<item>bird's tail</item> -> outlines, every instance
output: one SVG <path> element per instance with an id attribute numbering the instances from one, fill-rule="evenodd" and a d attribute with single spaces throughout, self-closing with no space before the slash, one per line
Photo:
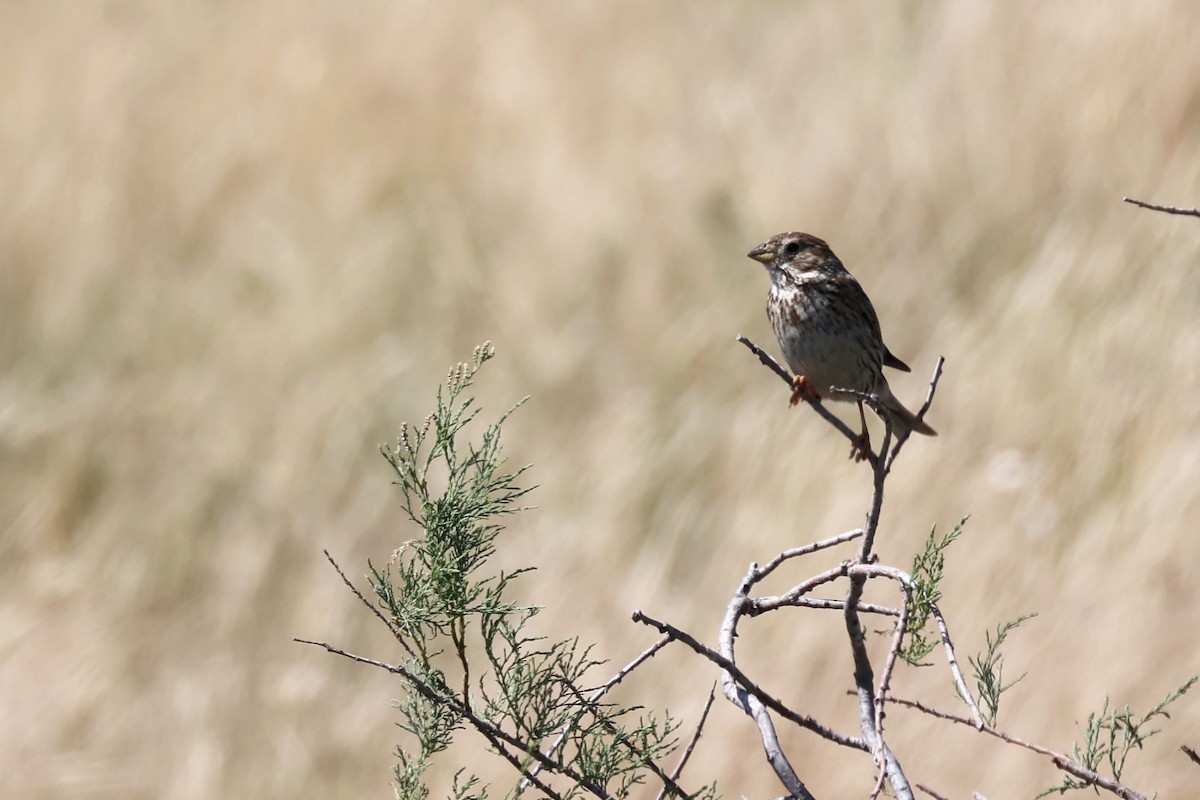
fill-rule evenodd
<path id="1" fill-rule="evenodd" d="M 890 392 L 880 398 L 884 409 L 888 412 L 892 426 L 897 433 L 903 430 L 930 436 L 937 436 L 937 432 L 930 426 L 923 421 L 918 421 L 915 415 L 906 408 Z"/>

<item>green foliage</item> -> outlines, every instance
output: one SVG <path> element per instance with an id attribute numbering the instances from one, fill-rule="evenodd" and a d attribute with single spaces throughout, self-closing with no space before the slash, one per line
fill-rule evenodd
<path id="1" fill-rule="evenodd" d="M 586 793 L 600 797 L 626 797 L 634 787 L 653 777 L 667 785 L 670 796 L 683 794 L 656 764 L 674 749 L 677 724 L 668 717 L 661 721 L 637 707 L 622 707 L 600 701 L 603 694 L 585 688 L 587 677 L 602 663 L 574 638 L 551 642 L 528 631 L 539 608 L 519 605 L 510 598 L 513 581 L 530 568 L 494 573 L 486 569 L 503 528 L 498 519 L 523 509 L 517 503 L 531 490 L 517 484 L 526 469 L 507 470 L 499 441 L 508 413 L 484 428 L 478 441 L 471 441 L 467 430 L 479 412 L 467 393 L 481 367 L 495 355 L 490 345 L 477 348 L 471 363 L 457 365 L 437 394 L 436 409 L 418 428 L 402 424 L 396 445 L 381 449 L 396 474 L 406 514 L 424 533 L 401 546 L 382 569 L 370 564 L 370 580 L 379 605 L 408 656 L 401 673 L 409 684 L 407 695 L 395 705 L 414 746 L 397 748 L 396 795 L 405 800 L 426 800 L 430 792 L 423 779 L 435 756 L 448 748 L 459 730 L 469 726 L 483 735 L 491 750 L 516 768 L 522 777 L 509 794 L 515 797 L 532 782 L 565 799 Z M 465 800 L 487 797 L 475 776 L 460 771 L 455 777 L 451 796 Z"/>
<path id="2" fill-rule="evenodd" d="M 1097 774 L 1106 765 L 1113 779 L 1120 780 L 1128 756 L 1134 747 L 1141 749 L 1145 741 L 1161 731 L 1147 728 L 1147 724 L 1157 718 L 1170 718 L 1166 708 L 1184 694 L 1197 682 L 1199 676 L 1193 676 L 1178 688 L 1168 693 L 1161 702 L 1139 719 L 1126 705 L 1121 711 L 1109 708 L 1109 699 L 1105 698 L 1101 712 L 1089 714 L 1086 725 L 1081 728 L 1083 740 L 1072 745 L 1072 759 Z M 1057 793 L 1061 795 L 1071 790 L 1091 788 L 1092 784 L 1067 774 L 1061 784 L 1041 792 L 1038 798 Z"/>
<path id="3" fill-rule="evenodd" d="M 1027 673 L 1023 674 L 1007 684 L 1003 683 L 1003 674 L 1004 660 L 1000 650 L 1009 633 L 1037 614 L 1026 614 L 997 626 L 994 638 L 991 632 L 986 633 L 986 646 L 984 652 L 968 658 L 974 674 L 979 699 L 982 704 L 981 710 L 984 721 L 993 727 L 996 723 L 1001 695 L 1021 681 Z"/>
<path id="4" fill-rule="evenodd" d="M 924 660 L 939 642 L 938 636 L 928 630 L 933 614 L 933 608 L 942 597 L 940 584 L 944 574 L 945 553 L 949 546 L 963 533 L 968 517 L 963 517 L 951 531 L 939 539 L 936 532 L 936 525 L 932 527 L 922 552 L 915 555 L 911 572 L 914 587 L 907 600 L 906 644 L 899 652 L 899 656 L 912 666 L 929 666 Z"/>

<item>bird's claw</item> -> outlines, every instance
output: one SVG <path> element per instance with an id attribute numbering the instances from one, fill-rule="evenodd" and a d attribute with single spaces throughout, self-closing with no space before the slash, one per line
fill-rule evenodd
<path id="1" fill-rule="evenodd" d="M 818 394 L 811 386 L 804 375 L 797 375 L 793 377 L 792 383 L 793 389 L 790 401 L 790 406 L 795 406 L 802 400 L 810 402 L 818 401 L 820 398 Z"/>
<path id="2" fill-rule="evenodd" d="M 856 462 L 861 462 L 869 459 L 872 455 L 870 444 L 869 435 L 864 427 L 864 431 L 852 440 L 851 445 L 850 457 Z"/>

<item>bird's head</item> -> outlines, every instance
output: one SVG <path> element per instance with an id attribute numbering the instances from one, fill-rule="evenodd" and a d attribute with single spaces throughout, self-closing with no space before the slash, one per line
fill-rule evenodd
<path id="1" fill-rule="evenodd" d="M 798 232 L 785 232 L 777 235 L 749 252 L 748 257 L 763 264 L 774 280 L 781 278 L 786 274 L 797 276 L 814 271 L 827 272 L 842 269 L 841 263 L 823 240 L 809 234 Z"/>

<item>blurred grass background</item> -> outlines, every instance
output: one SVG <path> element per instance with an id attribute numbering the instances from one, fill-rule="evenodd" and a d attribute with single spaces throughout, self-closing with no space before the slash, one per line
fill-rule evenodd
<path id="1" fill-rule="evenodd" d="M 9 797 L 389 797 L 395 681 L 291 642 L 293 635 L 327 639 L 385 658 L 399 657 L 321 558 L 326 546 L 354 576 L 409 537 L 377 445 L 429 411 L 436 382 L 485 338 L 500 352 L 482 374 L 481 402 L 493 414 L 532 394 L 506 431 L 513 461 L 534 464 L 538 510 L 515 519 L 501 559 L 542 567 L 524 583 L 551 633 L 579 633 L 621 664 L 654 638 L 627 620 L 637 607 L 714 638 L 724 604 L 750 561 L 860 524 L 868 471 L 845 460 L 845 443 L 811 414 L 786 408 L 786 392 L 732 338 L 741 332 L 774 349 L 763 309 L 768 279 L 744 252 L 781 229 L 824 236 L 874 297 L 890 348 L 915 367 L 891 384 L 914 406 L 939 353 L 948 364 L 932 420 L 941 438 L 913 441 L 892 481 L 879 551 L 905 565 L 931 526 L 974 515 L 952 556 L 944 603 L 963 654 L 976 651 L 995 622 L 1038 610 L 1007 646 L 1011 676 L 1031 671 L 1000 716 L 1012 732 L 1063 750 L 1104 697 L 1145 710 L 1200 667 L 1200 537 L 1200 222 L 1130 208 L 1122 195 L 1191 207 L 1200 201 L 1200 7 L 1191 2 L 697 3 L 179 3 L 14 1 L 0 5 L 0 755 L 0 794 Z M 786 699 L 849 731 L 851 667 L 837 616 L 808 612 L 747 627 L 742 664 Z M 1031 755 L 893 711 L 887 728 L 913 777 L 951 796 L 1021 797 L 1057 782 L 1053 767 Z M 736 797 L 778 793 L 750 723 L 720 701 L 692 773 Z M 1200 698 L 1190 697 L 1126 774 L 1132 785 L 1171 797 L 1191 797 L 1199 775 L 1176 748 L 1200 743 Z M 630 695 L 694 719 L 715 672 L 704 662 L 668 651 L 646 668 Z M 819 796 L 866 796 L 875 776 L 861 757 L 799 734 L 787 740 L 797 767 Z M 895 691 L 955 706 L 941 667 L 901 676 Z"/>

